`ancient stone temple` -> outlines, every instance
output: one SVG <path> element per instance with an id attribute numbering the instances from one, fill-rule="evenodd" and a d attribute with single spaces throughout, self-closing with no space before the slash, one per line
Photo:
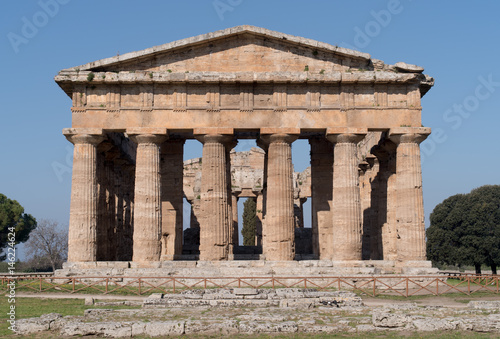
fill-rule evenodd
<path id="1" fill-rule="evenodd" d="M 291 149 L 296 139 L 308 139 L 311 153 L 302 156 L 310 161 L 310 181 L 301 184 L 312 202 L 311 259 L 330 265 L 361 265 L 368 261 L 389 267 L 430 267 L 426 260 L 422 182 L 419 145 L 431 132 L 421 124 L 421 97 L 433 86 L 433 78 L 423 74 L 423 68 L 401 62 L 389 66 L 364 53 L 252 26 L 239 26 L 93 62 L 60 71 L 55 80 L 72 100 L 72 126 L 62 132 L 74 146 L 74 154 L 69 231 L 69 262 L 82 264 L 124 262 L 130 267 L 161 267 L 186 259 L 183 248 L 183 199 L 187 198 L 196 210 L 196 221 L 191 227 L 199 230 L 199 262 L 237 261 L 238 246 L 235 226 L 237 197 L 253 197 L 257 200 L 259 260 L 263 262 L 293 262 L 296 258 L 295 229 L 297 225 L 294 209 L 301 197 L 296 194 Z M 231 151 L 241 139 L 256 139 L 262 161 L 262 179 L 252 187 L 238 187 L 232 183 Z M 184 142 L 192 138 L 203 144 L 198 191 L 186 197 L 183 158 Z"/>

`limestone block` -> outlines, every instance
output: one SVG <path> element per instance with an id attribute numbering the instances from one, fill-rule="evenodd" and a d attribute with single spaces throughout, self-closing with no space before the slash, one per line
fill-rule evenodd
<path id="1" fill-rule="evenodd" d="M 500 301 L 495 300 L 493 301 L 488 301 L 481 300 L 477 301 L 471 301 L 468 303 L 468 307 L 474 309 L 500 309 Z"/>
<path id="2" fill-rule="evenodd" d="M 145 328 L 144 334 L 153 337 L 161 336 L 180 335 L 184 334 L 184 330 L 185 322 L 183 321 L 177 321 L 179 322 L 172 321 L 164 322 L 154 321 L 152 322 L 146 323 Z"/>
<path id="3" fill-rule="evenodd" d="M 408 325 L 412 320 L 410 316 L 403 314 L 396 314 L 385 312 L 379 312 L 381 311 L 372 313 L 372 322 L 375 327 L 393 328 L 400 327 L 404 327 Z"/>
<path id="4" fill-rule="evenodd" d="M 250 295 L 256 295 L 258 294 L 258 290 L 253 288 L 234 288 L 233 291 L 234 294 L 237 295 L 249 296 Z"/>
<path id="5" fill-rule="evenodd" d="M 242 321 L 239 326 L 240 333 L 250 334 L 251 333 L 274 333 L 278 332 L 289 333 L 293 333 L 298 331 L 298 327 L 296 323 L 290 321 L 279 323 L 261 323 Z"/>
<path id="6" fill-rule="evenodd" d="M 415 319 L 412 323 L 418 331 L 448 331 L 457 329 L 458 325 L 458 320 L 457 322 L 455 318 L 435 319 L 426 317 L 421 319 Z"/>
<path id="7" fill-rule="evenodd" d="M 16 333 L 22 335 L 26 335 L 39 332 L 46 331 L 50 330 L 55 328 L 56 323 L 62 319 L 62 315 L 55 313 L 51 313 L 49 314 L 45 314 L 38 318 L 34 318 L 20 319 L 16 321 L 17 331 Z"/>
<path id="8" fill-rule="evenodd" d="M 235 334 L 239 333 L 238 322 L 234 320 L 212 321 L 186 321 L 185 326 L 185 335 L 196 334 L 209 335 L 213 334 L 226 336 Z"/>

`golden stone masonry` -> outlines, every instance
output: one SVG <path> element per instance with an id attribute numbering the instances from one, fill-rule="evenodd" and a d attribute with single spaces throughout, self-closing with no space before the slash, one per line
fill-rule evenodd
<path id="1" fill-rule="evenodd" d="M 61 71 L 54 79 L 72 100 L 72 126 L 62 132 L 74 146 L 74 154 L 69 235 L 69 263 L 128 261 L 137 267 L 148 263 L 194 259 L 213 262 L 237 260 L 240 252 L 237 240 L 237 198 L 250 197 L 257 200 L 256 259 L 266 261 L 292 261 L 302 258 L 297 251 L 296 232 L 302 222 L 296 211 L 308 197 L 312 201 L 312 226 L 309 259 L 343 264 L 364 261 L 430 267 L 426 260 L 422 181 L 419 144 L 430 134 L 430 129 L 421 125 L 421 97 L 433 86 L 434 80 L 423 73 L 423 68 L 401 62 L 391 66 L 364 53 L 252 26 L 239 26 L 93 62 Z M 291 146 L 296 139 L 309 139 L 311 166 L 304 180 L 298 180 L 292 164 Z M 183 254 L 183 198 L 192 204 L 191 228 L 199 230 L 199 253 Z M 194 138 L 203 144 L 203 155 L 198 164 L 183 162 L 184 142 Z M 260 149 L 253 149 L 245 167 L 233 149 L 239 139 L 255 139 Z M 243 181 L 240 171 L 251 171 L 253 177 L 243 185 Z M 201 173 L 199 185 L 193 190 L 196 173 Z M 240 164 L 231 166 L 237 157 Z"/>

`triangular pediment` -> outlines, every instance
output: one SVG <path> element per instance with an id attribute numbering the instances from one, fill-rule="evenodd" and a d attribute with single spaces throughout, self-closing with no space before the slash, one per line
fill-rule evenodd
<path id="1" fill-rule="evenodd" d="M 83 71 L 111 72 L 130 71 L 172 72 L 176 73 L 195 72 L 270 72 L 335 71 L 340 71 L 351 68 L 367 68 L 370 64 L 370 55 L 312 40 L 285 34 L 252 26 L 239 26 L 232 28 L 177 41 L 135 52 L 100 60 L 84 65 L 73 68 Z"/>

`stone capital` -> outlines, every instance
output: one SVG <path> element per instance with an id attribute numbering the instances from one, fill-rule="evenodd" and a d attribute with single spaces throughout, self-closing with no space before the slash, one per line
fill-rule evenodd
<path id="1" fill-rule="evenodd" d="M 218 143 L 222 144 L 230 149 L 231 149 L 236 146 L 237 143 L 233 135 L 213 134 L 207 134 L 203 135 L 196 135 L 195 138 L 199 141 L 204 144 L 209 143 Z"/>
<path id="2" fill-rule="evenodd" d="M 168 139 L 168 135 L 148 134 L 129 134 L 130 139 L 137 144 L 154 144 L 158 145 Z"/>
<path id="3" fill-rule="evenodd" d="M 78 144 L 88 144 L 96 146 L 106 139 L 106 135 L 102 135 L 80 134 L 68 134 L 64 136 L 67 138 L 68 142 L 69 141 L 75 145 Z"/>
<path id="4" fill-rule="evenodd" d="M 329 134 L 326 136 L 329 141 L 333 143 L 351 143 L 356 144 L 362 140 L 365 136 L 365 134 L 344 133 L 342 134 Z"/>
<path id="5" fill-rule="evenodd" d="M 298 139 L 298 135 L 297 134 L 293 134 L 277 133 L 278 134 L 261 135 L 260 138 L 261 143 L 263 143 L 267 146 L 268 146 L 273 143 L 285 143 L 290 144 L 294 142 L 294 141 Z"/>
<path id="6" fill-rule="evenodd" d="M 415 143 L 419 144 L 426 139 L 431 132 L 431 128 L 425 127 L 419 127 L 415 128 L 409 127 L 401 127 L 399 128 L 391 128 L 388 135 L 390 140 L 396 144 L 405 143 Z"/>
<path id="7" fill-rule="evenodd" d="M 357 143 L 363 139 L 368 132 L 366 128 L 361 128 L 339 127 L 335 127 L 331 128 L 327 128 L 326 137 L 330 142 L 335 143 Z"/>

